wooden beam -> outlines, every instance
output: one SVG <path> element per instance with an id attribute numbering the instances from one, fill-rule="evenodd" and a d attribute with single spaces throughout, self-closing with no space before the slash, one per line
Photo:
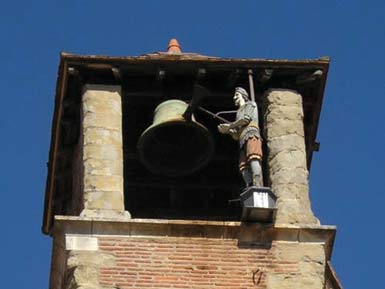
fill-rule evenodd
<path id="1" fill-rule="evenodd" d="M 262 83 L 264 83 L 268 82 L 271 78 L 274 72 L 274 70 L 272 69 L 263 69 L 257 76 L 257 80 Z"/>
<path id="2" fill-rule="evenodd" d="M 121 72 L 119 68 L 115 67 L 112 67 L 111 70 L 113 74 L 116 81 L 120 82 L 122 78 L 121 76 Z"/>
<path id="3" fill-rule="evenodd" d="M 239 79 L 241 74 L 241 69 L 235 69 L 227 78 L 227 82 L 226 86 L 231 88 L 235 86 Z"/>

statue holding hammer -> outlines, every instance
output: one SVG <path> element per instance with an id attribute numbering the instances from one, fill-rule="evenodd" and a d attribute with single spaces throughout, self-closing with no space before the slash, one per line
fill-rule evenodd
<path id="1" fill-rule="evenodd" d="M 238 108 L 235 121 L 218 125 L 219 133 L 231 135 L 235 140 L 239 141 L 240 154 L 239 159 L 239 169 L 247 187 L 252 186 L 259 187 L 263 186 L 261 165 L 262 157 L 262 145 L 259 126 L 258 123 L 258 109 L 256 103 L 248 98 L 249 96 L 246 90 L 240 87 L 236 87 L 233 99 L 235 104 Z"/>

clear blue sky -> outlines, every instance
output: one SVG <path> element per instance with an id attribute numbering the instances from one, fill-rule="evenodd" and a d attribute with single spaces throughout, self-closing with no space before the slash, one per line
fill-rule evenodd
<path id="1" fill-rule="evenodd" d="M 311 196 L 313 209 L 323 224 L 338 225 L 338 230 L 332 261 L 345 287 L 350 289 L 373 288 L 385 288 L 385 281 L 383 277 L 385 254 L 385 193 L 385 1 L 213 1 L 96 1 L 73 0 L 57 1 L 14 1 L 4 2 L 0 11 L 0 58 L 1 62 L 0 77 L 1 88 L 0 121 L 1 140 L 0 145 L 1 232 L 0 245 L 3 257 L 0 266 L 3 288 L 34 289 L 47 288 L 51 245 L 51 239 L 40 233 L 46 173 L 59 52 L 64 51 L 81 54 L 134 55 L 165 50 L 169 39 L 176 36 L 185 51 L 225 57 L 304 59 L 330 55 L 331 61 L 318 135 L 322 150 L 314 155 L 311 174 Z"/>

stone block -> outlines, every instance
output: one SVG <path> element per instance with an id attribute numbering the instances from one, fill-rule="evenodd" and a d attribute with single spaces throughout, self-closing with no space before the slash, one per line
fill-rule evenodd
<path id="1" fill-rule="evenodd" d="M 279 241 L 274 242 L 274 254 L 277 260 L 289 262 L 314 262 L 322 264 L 325 263 L 325 251 L 323 243 L 305 243 L 295 242 Z"/>
<path id="2" fill-rule="evenodd" d="M 101 222 L 94 222 L 93 225 L 93 234 L 100 235 L 119 235 L 128 236 L 130 235 L 130 231 L 131 223 L 129 222 L 120 222 L 105 221 Z"/>
<path id="3" fill-rule="evenodd" d="M 75 227 L 72 223 L 68 222 L 60 222 L 57 221 L 55 222 L 59 223 L 60 229 L 67 234 L 91 234 L 92 232 L 92 225 L 88 222 L 77 222 Z M 64 239 L 63 243 L 64 249 L 65 247 L 65 241 Z"/>
<path id="4" fill-rule="evenodd" d="M 120 95 L 116 93 L 102 94 L 98 91 L 99 92 L 93 91 L 89 91 L 88 93 L 84 94 L 83 99 L 83 112 L 89 112 L 97 114 L 110 114 L 117 115 L 121 116 L 121 104 Z"/>
<path id="5" fill-rule="evenodd" d="M 84 160 L 84 170 L 88 175 L 109 176 L 123 176 L 123 163 L 119 160 L 114 160 L 98 159 L 90 158 L 92 159 L 88 159 Z"/>
<path id="6" fill-rule="evenodd" d="M 128 221 L 131 217 L 129 213 L 130 212 L 125 211 L 122 209 L 105 209 L 95 208 L 91 208 L 89 209 L 83 209 L 81 213 L 80 214 L 81 217 L 91 219 L 95 221 L 98 220 L 117 220 L 121 221 L 122 220 Z M 93 228 L 92 231 L 94 231 Z"/>
<path id="7" fill-rule="evenodd" d="M 98 268 L 91 266 L 78 266 L 73 268 L 74 269 L 69 272 L 71 272 L 69 280 L 69 284 L 67 286 L 68 289 L 77 289 L 81 286 L 98 286 Z"/>
<path id="8" fill-rule="evenodd" d="M 274 245 L 274 254 L 277 259 L 277 260 L 281 261 L 290 262 L 298 262 L 301 260 L 302 256 L 300 250 L 299 252 L 300 248 L 299 243 L 295 242 L 275 242 Z"/>
<path id="9" fill-rule="evenodd" d="M 278 196 L 281 198 L 300 198 L 301 195 L 307 194 L 309 189 L 307 184 L 289 184 L 291 185 L 283 184 L 275 184 L 274 187 L 276 191 L 282 193 Z"/>
<path id="10" fill-rule="evenodd" d="M 300 275 L 300 276 L 293 274 L 292 275 L 286 274 L 277 274 L 269 273 L 267 279 L 267 289 L 296 289 L 300 288 L 313 289 L 323 289 L 323 282 L 321 277 L 315 278 L 312 276 L 306 276 Z"/>
<path id="11" fill-rule="evenodd" d="M 312 262 L 320 264 L 325 264 L 326 260 L 325 259 L 325 251 L 324 244 L 320 242 L 321 243 L 299 243 L 299 249 L 301 252 L 302 258 L 300 259 L 304 262 Z"/>
<path id="12" fill-rule="evenodd" d="M 122 142 L 122 132 L 118 130 L 114 130 L 95 127 L 88 127 L 90 128 L 85 128 L 83 132 L 84 134 L 84 142 L 83 140 L 84 145 L 93 144 L 114 144 L 120 146 L 121 146 Z"/>
<path id="13" fill-rule="evenodd" d="M 268 119 L 272 121 L 277 120 L 300 120 L 304 117 L 304 113 L 303 112 L 302 107 L 296 104 L 278 104 L 271 102 L 269 107 L 268 110 L 269 110 Z"/>
<path id="14" fill-rule="evenodd" d="M 323 289 L 325 272 L 325 252 L 323 243 L 309 243 L 287 242 L 283 242 L 274 242 L 274 249 L 273 253 L 277 261 L 277 264 L 281 263 L 289 262 L 297 264 L 298 270 L 294 272 L 286 273 L 278 272 L 280 271 L 269 272 L 267 278 L 267 288 L 272 289 L 281 288 L 294 289 L 298 288 L 315 289 Z"/>
<path id="15" fill-rule="evenodd" d="M 308 230 L 302 229 L 301 231 L 300 229 L 299 240 L 299 241 L 304 242 L 318 242 L 320 243 L 326 240 L 327 238 L 327 233 L 329 233 L 322 230 L 316 231 L 318 230 Z"/>
<path id="16" fill-rule="evenodd" d="M 94 144 L 89 144 L 84 146 L 83 151 L 83 160 L 90 159 L 88 158 L 99 159 L 112 160 L 123 161 L 123 155 L 122 146 L 114 144 L 106 144 L 102 145 Z"/>
<path id="17" fill-rule="evenodd" d="M 242 223 L 242 224 L 240 228 L 238 239 L 240 243 L 244 244 L 245 243 L 262 243 L 262 228 L 260 224 L 256 223 Z"/>
<path id="18" fill-rule="evenodd" d="M 304 137 L 304 130 L 303 123 L 302 119 L 291 120 L 285 119 L 272 119 L 266 121 L 266 129 L 268 132 L 267 137 L 272 138 L 290 135 L 296 135 L 300 137 Z"/>
<path id="19" fill-rule="evenodd" d="M 294 230 L 291 228 L 280 228 L 279 230 L 275 230 L 274 233 L 274 234 L 271 238 L 271 240 L 282 241 L 297 242 L 298 240 L 298 230 Z"/>
<path id="20" fill-rule="evenodd" d="M 306 176 L 307 174 L 307 169 L 305 165 L 303 164 L 307 162 L 306 161 L 305 153 L 301 151 L 297 150 L 294 149 L 290 150 L 287 149 L 280 152 L 269 158 L 270 173 L 273 174 L 283 169 L 290 169 L 299 168 L 303 170 L 306 170 Z"/>
<path id="21" fill-rule="evenodd" d="M 65 288 L 69 289 L 90 288 L 96 289 L 99 288 L 103 288 L 99 284 L 99 271 L 101 267 L 116 266 L 116 260 L 114 255 L 108 253 L 97 251 L 69 251 L 68 255 L 66 275 L 66 284 Z"/>
<path id="22" fill-rule="evenodd" d="M 309 214 L 310 208 L 309 206 L 305 207 L 301 207 L 301 202 L 295 199 L 286 199 L 282 198 L 284 199 L 279 199 L 279 202 L 277 202 L 277 207 L 282 209 L 278 211 L 276 217 L 276 224 L 294 224 L 298 225 L 303 224 L 314 224 L 318 225 L 320 221 L 311 214 Z"/>
<path id="23" fill-rule="evenodd" d="M 283 104 L 284 105 L 301 105 L 302 107 L 302 98 L 300 94 L 299 95 L 297 91 L 288 89 L 273 88 L 266 91 L 267 97 L 268 102 L 271 103 L 279 105 Z"/>
<path id="24" fill-rule="evenodd" d="M 239 226 L 226 226 L 224 229 L 224 234 L 223 238 L 226 239 L 235 239 L 239 238 L 240 230 Z"/>
<path id="25" fill-rule="evenodd" d="M 99 267 L 100 266 L 106 267 L 110 266 L 114 266 L 116 263 L 116 259 L 114 255 L 112 254 L 107 253 L 99 251 L 70 251 L 68 255 L 67 266 L 70 268 L 81 266 Z"/>
<path id="26" fill-rule="evenodd" d="M 113 210 L 124 211 L 124 205 L 123 196 L 122 192 L 118 191 L 111 192 L 101 191 L 90 191 L 84 193 L 85 210 L 86 209 L 90 210 L 94 209 L 109 210 Z"/>
<path id="27" fill-rule="evenodd" d="M 225 227 L 223 226 L 218 226 L 212 225 L 214 226 L 208 225 L 205 228 L 205 234 L 207 238 L 224 238 L 225 232 Z"/>
<path id="28" fill-rule="evenodd" d="M 104 129 L 109 130 L 121 131 L 121 126 L 122 120 L 120 115 L 104 114 L 97 114 L 88 112 L 83 114 L 83 126 L 85 129 L 90 128 L 100 128 Z"/>
<path id="29" fill-rule="evenodd" d="M 171 229 L 169 225 L 165 223 L 166 224 L 161 224 L 153 223 L 155 224 L 149 223 L 131 223 L 130 230 L 130 236 L 166 236 L 170 235 L 170 231 Z"/>
<path id="30" fill-rule="evenodd" d="M 294 184 L 298 185 L 300 184 L 307 185 L 308 183 L 308 173 L 306 169 L 296 167 L 292 168 L 288 167 L 288 168 L 277 170 L 275 172 L 271 178 L 272 182 L 273 182 L 277 185 Z"/>
<path id="31" fill-rule="evenodd" d="M 299 137 L 296 135 L 286 135 L 281 137 L 269 138 L 268 148 L 268 150 L 275 154 L 270 155 L 269 153 L 269 159 L 274 158 L 276 154 L 286 151 L 288 147 L 292 150 L 303 152 L 305 154 L 306 154 L 304 142 L 304 139 Z"/>
<path id="32" fill-rule="evenodd" d="M 66 250 L 75 250 L 90 251 L 94 251 L 98 250 L 98 240 L 96 237 L 86 236 L 67 235 L 66 238 Z"/>
<path id="33" fill-rule="evenodd" d="M 118 175 L 95 175 L 85 174 L 84 179 L 84 192 L 123 192 L 123 177 Z"/>

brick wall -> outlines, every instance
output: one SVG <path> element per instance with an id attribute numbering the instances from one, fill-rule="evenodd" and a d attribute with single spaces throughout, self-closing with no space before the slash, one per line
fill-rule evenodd
<path id="1" fill-rule="evenodd" d="M 268 272 L 281 273 L 294 273 L 298 270 L 297 263 L 276 260 L 274 256 L 274 247 L 267 244 L 263 246 L 238 246 L 238 240 L 230 239 L 191 238 L 175 237 L 158 238 L 144 237 L 99 237 L 99 250 L 113 254 L 116 258 L 114 266 L 100 267 L 99 281 L 102 286 L 119 288 L 123 289 L 128 288 L 266 288 L 266 276 Z"/>

